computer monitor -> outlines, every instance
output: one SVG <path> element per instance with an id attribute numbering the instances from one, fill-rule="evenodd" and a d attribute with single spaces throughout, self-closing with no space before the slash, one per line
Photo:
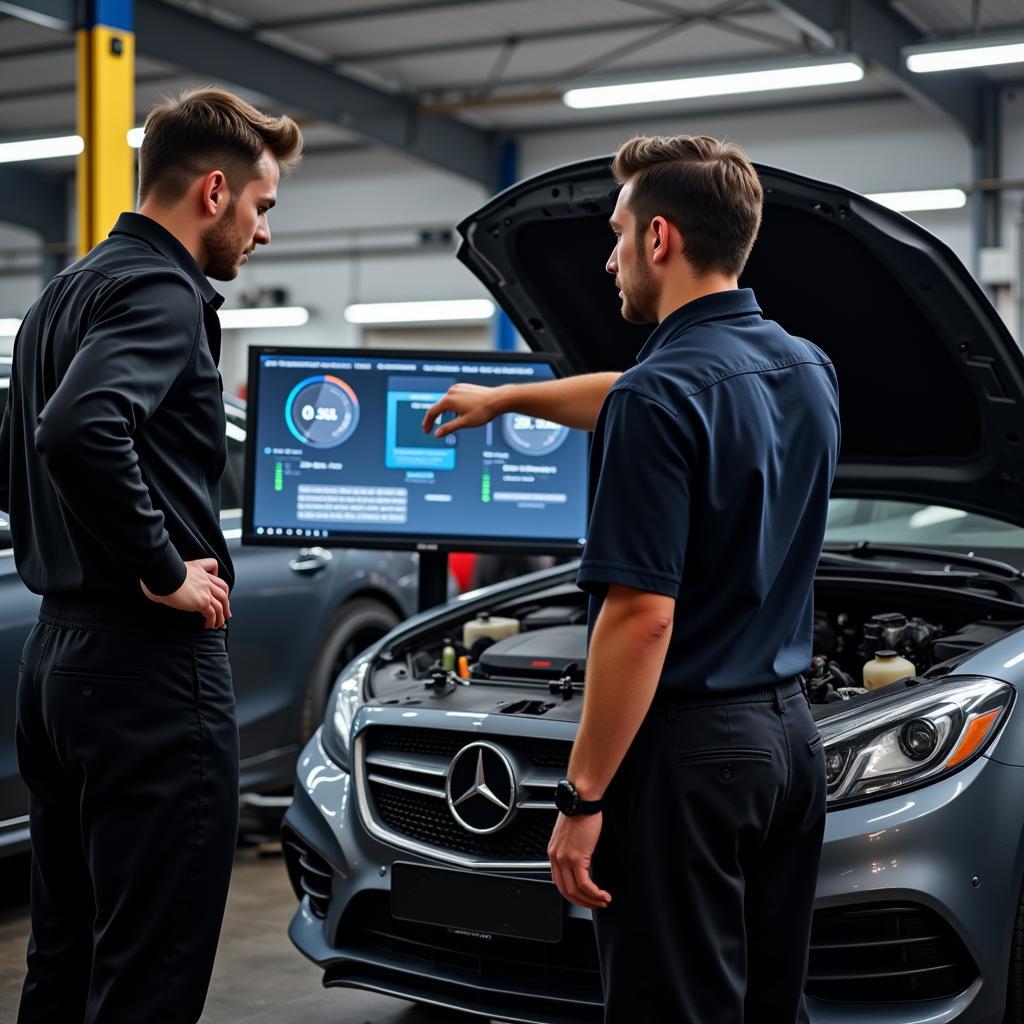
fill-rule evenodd
<path id="1" fill-rule="evenodd" d="M 456 382 L 488 386 L 550 380 L 560 376 L 557 360 L 549 354 L 401 352 L 358 349 L 309 349 L 251 347 L 248 386 L 248 447 L 242 542 L 253 544 L 298 544 L 395 549 L 580 553 L 585 540 L 588 502 L 588 433 L 534 417 L 511 412 L 482 427 L 462 430 L 442 439 L 422 432 L 423 415 Z"/>

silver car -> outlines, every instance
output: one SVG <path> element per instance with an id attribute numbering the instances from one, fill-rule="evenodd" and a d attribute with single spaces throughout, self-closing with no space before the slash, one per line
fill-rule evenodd
<path id="1" fill-rule="evenodd" d="M 241 546 L 242 481 L 246 435 L 244 405 L 228 397 L 225 404 L 229 464 L 222 485 L 221 524 L 236 564 L 236 585 L 232 595 L 230 650 L 240 734 L 243 804 L 254 827 L 265 831 L 268 817 L 277 819 L 292 777 L 295 756 L 319 723 L 337 670 L 364 647 L 384 635 L 416 606 L 417 564 L 408 553 L 247 548 Z M 15 696 L 21 652 L 38 611 L 40 598 L 27 590 L 16 574 L 7 521 L 0 512 L 0 857 L 28 848 L 28 793 L 18 773 L 15 745 Z M 0 417 L 5 406 L 10 376 L 10 359 L 0 359 Z"/>
<path id="2" fill-rule="evenodd" d="M 951 251 L 914 223 L 843 189 L 762 166 L 766 218 L 742 283 L 754 288 L 766 314 L 828 351 L 840 381 L 843 446 L 816 585 L 814 654 L 806 685 L 827 758 L 829 809 L 806 987 L 813 1024 L 1024 1021 L 1024 797 L 1024 715 L 1016 706 L 1024 665 L 1024 358 L 983 293 Z M 544 848 L 555 816 L 553 794 L 579 721 L 586 654 L 585 600 L 567 565 L 482 590 L 408 622 L 354 660 L 338 677 L 323 724 L 298 759 L 296 794 L 284 827 L 287 864 L 299 903 L 289 933 L 298 949 L 322 969 L 325 985 L 370 989 L 499 1020 L 557 1024 L 601 1019 L 601 988 L 589 913 L 560 901 L 550 881 Z M 592 160 L 542 174 L 503 193 L 463 223 L 460 258 L 480 276 L 534 348 L 558 351 L 575 371 L 626 367 L 640 347 L 644 332 L 620 321 L 612 279 L 603 272 L 614 191 L 607 160 Z M 442 670 L 442 648 L 483 612 L 518 622 L 519 634 L 468 648 L 468 680 Z M 913 675 L 868 693 L 861 686 L 865 661 L 890 648 L 912 662 Z"/>

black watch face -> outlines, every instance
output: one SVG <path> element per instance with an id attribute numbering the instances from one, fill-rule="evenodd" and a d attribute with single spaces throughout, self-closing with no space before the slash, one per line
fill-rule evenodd
<path id="1" fill-rule="evenodd" d="M 558 782 L 555 794 L 555 801 L 557 809 L 562 813 L 568 816 L 572 816 L 578 808 L 579 800 L 579 795 L 574 785 L 569 780 L 563 779 Z"/>

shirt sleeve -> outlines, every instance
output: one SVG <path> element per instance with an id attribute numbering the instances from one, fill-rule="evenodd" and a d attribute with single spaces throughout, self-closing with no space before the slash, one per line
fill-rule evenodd
<path id="1" fill-rule="evenodd" d="M 41 412 L 34 440 L 56 490 L 70 513 L 119 563 L 126 564 L 157 596 L 172 593 L 185 579 L 186 569 L 167 532 L 163 513 L 155 507 L 135 446 L 134 433 L 151 416 L 194 358 L 201 332 L 202 306 L 191 287 L 172 273 L 117 284 L 101 302 L 61 382 Z"/>
<path id="2" fill-rule="evenodd" d="M 591 469 L 596 475 L 587 540 L 578 577 L 578 585 L 588 592 L 601 593 L 612 583 L 676 598 L 682 577 L 690 521 L 692 442 L 686 423 L 658 402 L 628 388 L 611 391 L 599 425 L 600 463 Z"/>

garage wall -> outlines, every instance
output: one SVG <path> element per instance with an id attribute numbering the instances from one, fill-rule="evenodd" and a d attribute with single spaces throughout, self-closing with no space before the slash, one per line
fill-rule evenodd
<path id="1" fill-rule="evenodd" d="M 873 102 L 770 112 L 739 116 L 711 114 L 685 119 L 636 118 L 633 124 L 568 132 L 546 132 L 526 137 L 521 144 L 521 167 L 525 175 L 535 173 L 570 159 L 611 152 L 633 134 L 706 134 L 728 138 L 742 145 L 753 160 L 867 192 L 954 186 L 972 180 L 970 153 L 966 140 L 944 119 L 900 98 Z M 966 209 L 949 213 L 920 215 L 920 222 L 944 239 L 965 261 L 970 259 L 970 216 Z"/>
<path id="2" fill-rule="evenodd" d="M 608 153 L 632 133 L 706 132 L 730 137 L 744 145 L 756 160 L 846 184 L 860 191 L 883 191 L 956 185 L 971 180 L 971 157 L 966 141 L 946 120 L 900 98 L 881 101 L 742 116 L 706 115 L 691 120 L 638 118 L 629 125 L 533 133 L 520 139 L 520 175 L 526 176 L 567 161 Z M 486 198 L 484 189 L 395 155 L 375 151 L 306 160 L 292 189 L 286 181 L 271 225 L 280 235 L 270 248 L 286 247 L 285 232 L 325 223 L 342 227 L 425 222 L 454 223 Z M 259 253 L 237 283 L 224 289 L 230 301 L 256 286 L 285 285 L 294 301 L 309 305 L 313 313 L 309 326 L 274 334 L 273 343 L 360 344 L 363 332 L 344 322 L 340 312 L 348 302 L 439 297 L 470 297 L 486 293 L 449 253 L 431 253 L 418 256 L 324 260 L 304 264 L 261 262 Z M 968 265 L 971 259 L 970 212 L 966 210 L 920 215 L 921 223 L 946 241 Z M 270 342 L 269 331 L 234 332 L 226 348 L 224 380 L 232 388 L 242 380 L 245 348 L 251 341 Z M 457 342 L 441 329 L 411 335 L 434 347 Z M 1024 164 L 1024 124 L 1018 124 L 1019 151 Z M 479 329 L 480 344 L 488 344 L 488 330 Z"/>
<path id="3" fill-rule="evenodd" d="M 226 332 L 223 369 L 226 386 L 233 391 L 244 381 L 245 351 L 248 343 L 358 345 L 367 337 L 361 329 L 345 323 L 342 312 L 349 302 L 431 298 L 467 298 L 485 295 L 483 288 L 453 257 L 454 245 L 424 249 L 415 244 L 420 226 L 451 226 L 486 199 L 485 188 L 388 151 L 370 149 L 309 157 L 292 180 L 284 181 L 270 222 L 275 238 L 269 249 L 259 251 L 237 281 L 219 286 L 232 306 L 262 288 L 286 288 L 290 302 L 309 307 L 312 319 L 303 329 Z M 686 119 L 645 116 L 611 127 L 536 132 L 520 139 L 520 173 L 525 176 L 566 161 L 607 153 L 634 132 L 665 133 L 684 131 L 725 135 L 744 145 L 754 159 L 867 191 L 952 186 L 972 180 L 971 155 L 965 139 L 945 119 L 901 98 L 745 115 L 708 114 Z M 1024 94 L 1008 92 L 1004 100 L 1004 177 L 1024 179 Z M 393 336 L 394 345 L 424 343 L 436 347 L 488 347 L 492 335 L 489 324 L 467 328 L 400 331 Z M 918 215 L 921 223 L 949 244 L 969 266 L 972 260 L 969 209 Z M 0 272 L 0 317 L 20 315 L 38 293 L 39 281 L 34 275 L 5 276 Z M 1003 244 L 1015 246 L 1024 204 L 1024 191 L 1007 193 L 1003 206 Z M 0 225 L 0 250 L 35 244 L 32 234 Z M 1015 328 L 1016 296 L 1003 296 L 1000 307 Z M 388 344 L 391 334 L 376 331 L 372 342 Z M 303 252 L 320 255 L 294 260 L 279 257 Z M 338 251 L 356 249 L 359 255 L 338 256 Z"/>
<path id="4" fill-rule="evenodd" d="M 437 225 L 449 228 L 487 197 L 483 187 L 382 150 L 307 158 L 293 179 L 282 182 L 277 205 L 270 217 L 272 244 L 257 251 L 236 281 L 216 285 L 231 306 L 241 304 L 243 295 L 262 288 L 286 287 L 290 303 L 310 308 L 310 322 L 301 329 L 226 331 L 222 372 L 226 387 L 235 391 L 243 379 L 248 344 L 358 345 L 364 342 L 364 329 L 345 322 L 342 310 L 352 302 L 379 302 L 419 299 L 484 297 L 488 293 L 453 257 L 454 245 L 417 252 L 416 227 Z M 459 347 L 490 347 L 490 327 L 479 324 L 468 341 L 466 329 L 394 332 L 394 339 L 379 335 L 368 340 L 377 343 L 451 345 Z M 367 254 L 347 257 L 329 256 L 284 262 L 277 257 L 300 251 L 351 248 L 370 250 Z M 373 255 L 372 250 L 390 246 L 401 254 Z"/>

